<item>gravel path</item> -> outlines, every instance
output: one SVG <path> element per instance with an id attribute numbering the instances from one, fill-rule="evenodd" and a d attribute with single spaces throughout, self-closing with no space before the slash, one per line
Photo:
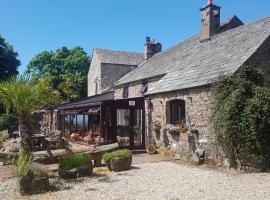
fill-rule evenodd
<path id="1" fill-rule="evenodd" d="M 42 195 L 36 195 L 26 198 L 22 198 L 18 196 L 16 189 L 13 188 L 16 183 L 16 179 L 10 179 L 5 182 L 0 182 L 0 199 L 42 199 L 51 200 L 49 199 L 78 200 L 88 199 L 95 200 L 148 200 L 152 199 L 159 200 L 181 200 L 198 199 L 215 200 L 219 199 L 234 200 L 254 200 L 270 200 L 270 174 L 266 173 L 261 173 L 243 174 L 209 169 L 201 167 L 195 167 L 168 162 L 158 162 L 156 163 L 146 163 L 134 165 L 132 170 L 118 173 L 112 173 L 108 175 L 96 176 L 72 182 L 66 182 L 67 188 L 59 191 Z"/>

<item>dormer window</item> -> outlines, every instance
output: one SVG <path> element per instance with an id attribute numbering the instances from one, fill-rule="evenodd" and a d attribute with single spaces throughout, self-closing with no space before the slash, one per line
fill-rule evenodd
<path id="1" fill-rule="evenodd" d="M 141 90 L 140 88 L 140 93 L 143 94 L 145 94 L 147 92 L 148 88 L 148 83 L 146 82 L 145 81 L 142 85 Z"/>
<path id="2" fill-rule="evenodd" d="M 128 98 L 129 94 L 129 86 L 125 86 L 123 89 L 123 98 Z"/>

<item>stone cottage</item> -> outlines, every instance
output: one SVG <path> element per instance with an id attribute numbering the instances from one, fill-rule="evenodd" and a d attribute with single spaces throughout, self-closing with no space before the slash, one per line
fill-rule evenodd
<path id="1" fill-rule="evenodd" d="M 201 32 L 164 51 L 161 44 L 147 37 L 144 47 L 144 54 L 100 49 L 94 49 L 88 76 L 88 98 L 83 100 L 60 106 L 59 109 L 62 120 L 59 127 L 63 130 L 78 126 L 78 120 L 77 116 L 81 115 L 81 132 L 88 131 L 94 126 L 88 124 L 95 119 L 91 116 L 94 112 L 97 117 L 95 124 L 99 124 L 92 132 L 104 137 L 105 141 L 112 142 L 117 141 L 133 148 L 144 147 L 149 143 L 150 138 L 154 137 L 158 146 L 165 146 L 174 143 L 178 150 L 179 156 L 183 159 L 187 159 L 190 154 L 194 154 L 201 144 L 210 158 L 219 159 L 221 153 L 215 143 L 214 134 L 211 128 L 210 117 L 211 95 L 209 90 L 211 85 L 218 81 L 221 77 L 231 75 L 245 65 L 260 68 L 264 73 L 264 78 L 265 85 L 270 86 L 270 16 L 246 25 L 235 15 L 224 22 L 220 23 L 220 7 L 208 1 L 207 5 L 200 9 L 201 13 Z M 165 131 L 166 124 L 172 124 L 181 121 L 196 132 L 183 134 L 176 137 L 172 136 Z M 154 125 L 158 121 L 161 125 L 160 131 L 154 131 Z"/>

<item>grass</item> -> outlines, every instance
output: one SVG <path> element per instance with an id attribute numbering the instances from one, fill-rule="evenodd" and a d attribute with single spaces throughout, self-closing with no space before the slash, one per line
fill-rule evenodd
<path id="1" fill-rule="evenodd" d="M 108 163 L 113 159 L 118 158 L 127 157 L 132 155 L 132 152 L 131 151 L 127 149 L 122 149 L 124 150 L 119 150 L 108 153 L 105 153 L 103 156 L 103 160 L 107 163 Z"/>
<path id="2" fill-rule="evenodd" d="M 2 130 L 4 131 L 0 131 L 0 140 L 4 142 L 5 141 L 9 138 L 8 130 Z"/>
<path id="3" fill-rule="evenodd" d="M 59 164 L 59 168 L 66 170 L 68 170 L 76 168 L 81 166 L 90 165 L 92 164 L 91 160 L 89 156 L 90 155 L 82 154 L 74 154 L 72 155 L 66 156 L 60 159 Z"/>
<path id="4" fill-rule="evenodd" d="M 29 175 L 33 173 L 31 165 L 33 158 L 32 156 L 24 153 L 21 153 L 19 156 L 19 158 L 16 164 L 17 164 L 17 174 L 22 177 Z"/>

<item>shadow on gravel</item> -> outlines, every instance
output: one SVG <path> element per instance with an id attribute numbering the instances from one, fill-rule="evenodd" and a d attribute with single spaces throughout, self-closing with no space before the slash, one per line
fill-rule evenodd
<path id="1" fill-rule="evenodd" d="M 100 182 L 111 183 L 118 182 L 120 181 L 116 179 L 112 180 L 112 178 L 108 176 L 105 176 L 97 180 Z"/>

